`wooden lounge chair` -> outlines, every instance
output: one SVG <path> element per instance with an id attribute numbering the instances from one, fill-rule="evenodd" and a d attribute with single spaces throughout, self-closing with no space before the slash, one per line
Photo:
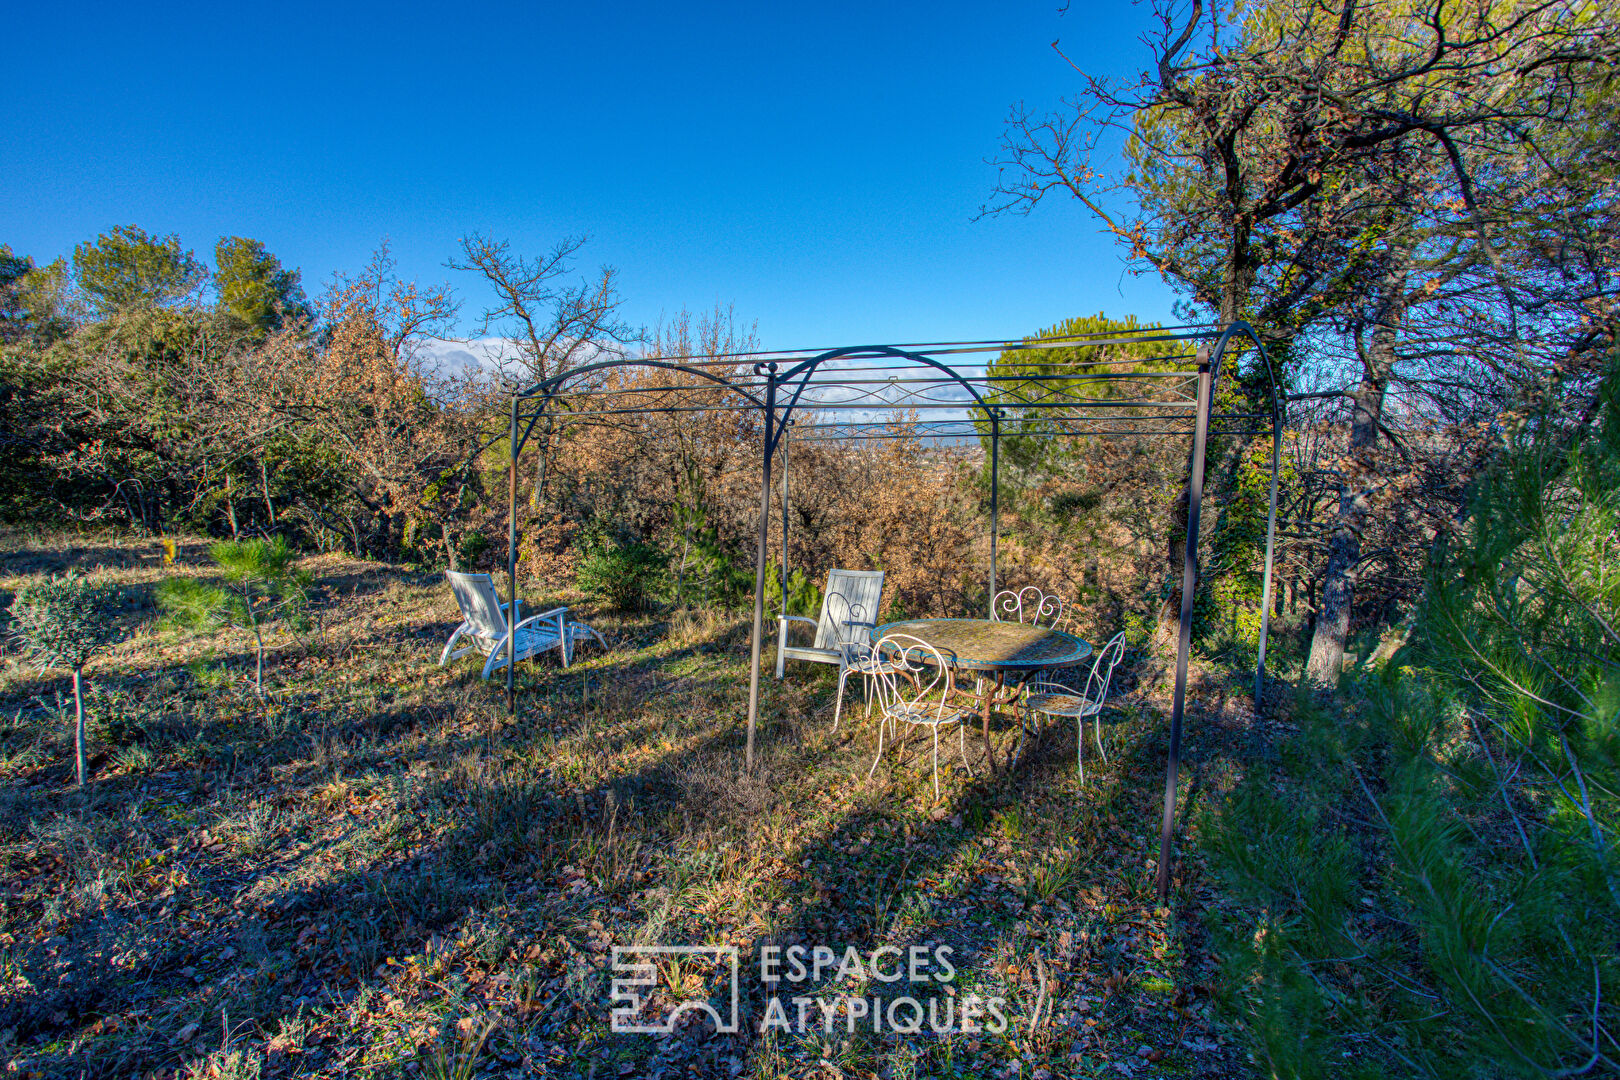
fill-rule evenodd
<path id="1" fill-rule="evenodd" d="M 836 665 L 842 670 L 848 663 L 847 650 L 841 646 L 852 638 L 850 632 L 842 626 L 853 614 L 862 624 L 847 623 L 851 629 L 873 630 L 881 601 L 884 571 L 861 571 L 834 569 L 830 572 L 818 619 L 789 615 L 779 617 L 779 635 L 775 677 L 783 678 L 786 660 L 791 659 Z M 815 627 L 814 643 L 808 647 L 788 645 L 788 634 L 792 622 Z"/>
<path id="2" fill-rule="evenodd" d="M 517 661 L 557 648 L 564 668 L 570 664 L 574 646 L 579 641 L 593 637 L 605 649 L 607 644 L 598 632 L 583 624 L 566 620 L 567 606 L 559 607 L 524 618 L 521 614 L 521 600 L 515 613 L 515 626 L 509 629 L 506 604 L 500 601 L 490 574 L 445 573 L 465 619 L 447 642 L 440 660 L 441 666 L 476 649 L 487 658 L 480 677 L 486 680 L 507 664 L 509 652 L 515 651 Z M 516 650 L 508 650 L 508 643 L 515 629 Z M 465 641 L 460 648 L 456 648 L 458 641 Z"/>

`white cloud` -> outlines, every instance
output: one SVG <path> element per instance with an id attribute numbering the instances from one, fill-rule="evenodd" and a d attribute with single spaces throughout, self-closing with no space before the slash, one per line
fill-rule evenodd
<path id="1" fill-rule="evenodd" d="M 471 339 L 451 339 L 429 338 L 422 343 L 418 350 L 418 359 L 430 370 L 443 375 L 459 375 L 477 371 L 499 371 L 498 361 L 504 351 L 509 352 L 511 346 L 509 342 L 501 338 L 487 337 Z"/>

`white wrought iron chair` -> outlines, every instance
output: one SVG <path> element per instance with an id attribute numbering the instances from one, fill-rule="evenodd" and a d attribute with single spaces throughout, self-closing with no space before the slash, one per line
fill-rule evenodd
<path id="1" fill-rule="evenodd" d="M 1101 737 L 1100 715 L 1107 698 L 1113 671 L 1122 658 L 1125 646 L 1125 633 L 1120 631 L 1097 654 L 1082 693 L 1058 682 L 1044 673 L 1026 685 L 1023 705 L 1027 715 L 1039 714 L 1075 718 L 1077 734 L 1077 765 L 1082 783 L 1084 779 L 1083 754 L 1083 736 L 1084 720 L 1089 717 L 1094 719 L 1094 733 L 1098 751 L 1105 764 L 1107 760 Z"/>
<path id="2" fill-rule="evenodd" d="M 1059 594 L 1047 594 L 1039 586 L 1031 585 L 1018 590 L 1002 590 L 992 599 L 991 618 L 996 621 L 1011 621 L 1050 628 L 1054 628 L 1062 618 L 1065 602 Z"/>
<path id="3" fill-rule="evenodd" d="M 874 648 L 870 636 L 874 625 L 859 604 L 850 604 L 840 593 L 828 593 L 823 608 L 830 616 L 837 641 L 836 646 L 842 654 L 832 730 L 837 731 L 840 717 L 842 697 L 848 680 L 852 675 L 861 675 L 863 682 L 863 698 L 867 704 L 867 716 L 871 713 L 872 693 L 872 679 L 893 668 Z"/>
<path id="4" fill-rule="evenodd" d="M 933 744 L 933 782 L 936 798 L 940 795 L 939 778 L 939 731 L 942 726 L 956 724 L 959 734 L 959 751 L 964 767 L 972 774 L 965 750 L 965 722 L 971 713 L 949 702 L 951 675 L 945 656 L 934 646 L 910 635 L 891 634 L 877 643 L 873 653 L 885 661 L 886 669 L 873 673 L 881 705 L 877 754 L 867 776 L 875 772 L 883 757 L 885 729 L 892 729 L 889 746 L 897 740 L 899 722 L 931 728 Z"/>
<path id="5" fill-rule="evenodd" d="M 1062 619 L 1065 603 L 1061 595 L 1045 593 L 1039 586 L 1031 585 L 1018 590 L 1003 590 L 994 595 L 991 605 L 991 617 L 993 621 L 1010 622 L 1040 626 L 1053 630 Z M 983 693 L 982 676 L 975 678 L 975 693 Z M 1040 678 L 1045 672 L 1036 672 L 1034 677 Z"/>
<path id="6" fill-rule="evenodd" d="M 508 654 L 513 652 L 517 661 L 557 648 L 564 668 L 571 663 L 574 645 L 579 641 L 594 638 L 605 650 L 606 642 L 598 632 L 584 624 L 566 620 L 567 606 L 559 607 L 524 618 L 519 600 L 512 626 L 507 621 L 507 604 L 500 601 L 490 575 L 447 571 L 446 575 L 465 619 L 447 642 L 440 659 L 440 667 L 476 649 L 487 658 L 480 676 L 486 680 L 509 663 Z M 508 642 L 515 639 L 515 649 L 508 649 Z"/>
<path id="7" fill-rule="evenodd" d="M 784 676 L 785 662 L 790 659 L 837 665 L 841 670 L 846 666 L 845 653 L 840 647 L 842 639 L 838 621 L 828 607 L 832 597 L 837 596 L 852 609 L 858 609 L 874 619 L 880 609 L 884 570 L 862 571 L 836 569 L 830 570 L 819 616 L 816 620 L 794 615 L 779 616 L 779 634 L 775 676 L 779 679 Z M 790 646 L 787 641 L 790 627 L 793 623 L 808 624 L 816 630 L 812 647 Z"/>

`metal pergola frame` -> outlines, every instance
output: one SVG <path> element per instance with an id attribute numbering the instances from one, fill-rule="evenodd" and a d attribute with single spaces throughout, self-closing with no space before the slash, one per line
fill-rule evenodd
<path id="1" fill-rule="evenodd" d="M 783 457 L 782 614 L 786 614 L 788 559 L 788 450 L 791 438 L 853 440 L 896 437 L 891 420 L 880 424 L 865 416 L 843 423 L 796 424 L 794 412 L 809 409 L 817 413 L 954 412 L 968 417 L 905 421 L 909 436 L 926 439 L 989 438 L 991 472 L 989 597 L 996 592 L 1000 442 L 1005 437 L 1191 436 L 1178 645 L 1157 872 L 1158 896 L 1167 898 L 1190 648 L 1208 439 L 1212 424 L 1225 425 L 1217 434 L 1273 436 L 1258 654 L 1254 685 L 1256 708 L 1260 709 L 1269 629 L 1284 399 L 1263 344 L 1247 322 L 1220 326 L 1191 326 L 1107 335 L 837 348 L 674 358 L 619 358 L 577 367 L 511 394 L 509 440 L 509 600 L 516 601 L 518 459 L 539 421 L 705 411 L 758 411 L 762 424 L 761 494 L 752 627 L 746 764 L 753 766 L 758 709 L 773 460 L 780 448 Z M 1156 342 L 1174 351 L 1155 357 L 1111 356 L 1083 363 L 1021 364 L 1038 372 L 1009 375 L 967 374 L 940 358 L 1070 348 L 1140 347 Z M 1223 361 L 1235 340 L 1256 350 L 1269 392 L 1269 413 L 1221 413 L 1214 408 Z M 1064 395 L 1077 380 L 1093 383 L 1111 380 L 1166 381 L 1172 397 L 1128 399 Z M 603 376 L 628 369 L 661 370 L 690 381 L 659 385 L 603 386 Z M 705 393 L 725 394 L 730 400 L 700 405 L 671 403 Z M 506 664 L 507 710 L 515 712 L 515 663 Z M 921 378 L 856 378 L 884 371 L 915 371 L 924 368 Z M 1029 431 L 1032 417 L 1038 417 L 1049 430 Z M 752 377 L 737 378 L 736 368 L 751 364 Z"/>

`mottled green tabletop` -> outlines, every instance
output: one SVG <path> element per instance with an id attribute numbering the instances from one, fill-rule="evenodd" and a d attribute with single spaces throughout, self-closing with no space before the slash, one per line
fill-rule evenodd
<path id="1" fill-rule="evenodd" d="M 983 619 L 921 619 L 890 623 L 878 627 L 871 633 L 874 642 L 892 634 L 903 634 L 918 638 L 939 650 L 960 670 L 1012 673 L 1074 665 L 1091 655 L 1092 647 L 1088 642 L 1065 632 L 1024 624 Z"/>

